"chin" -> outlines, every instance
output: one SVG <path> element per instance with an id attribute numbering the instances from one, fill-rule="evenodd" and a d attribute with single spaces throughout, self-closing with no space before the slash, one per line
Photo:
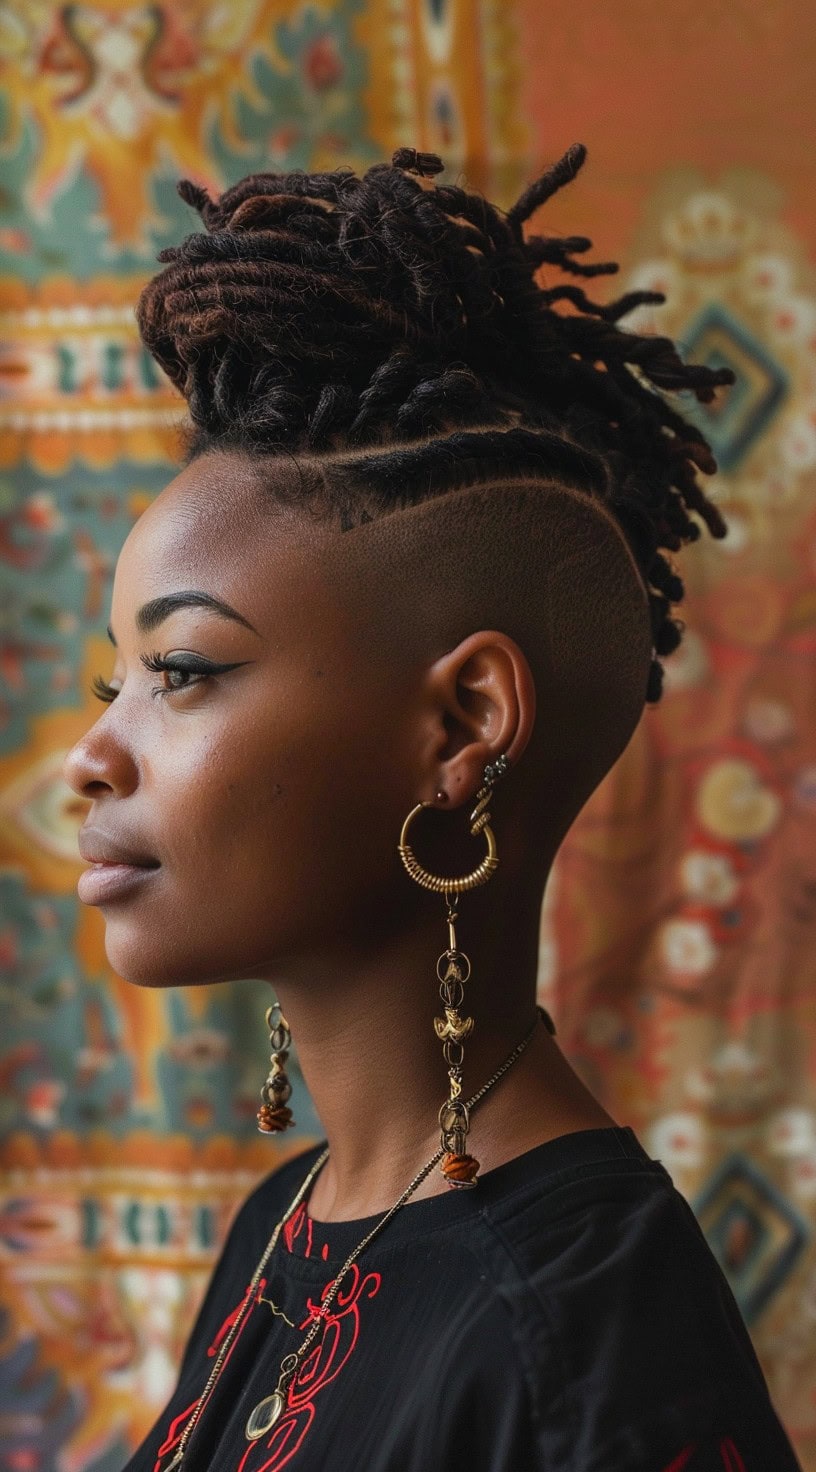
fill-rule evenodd
<path id="1" fill-rule="evenodd" d="M 172 987 L 216 984 L 238 979 L 239 967 L 226 968 L 213 958 L 160 946 L 153 946 L 142 937 L 117 937 L 115 927 L 108 925 L 105 939 L 105 952 L 111 968 L 122 981 L 141 987 L 155 989 Z"/>

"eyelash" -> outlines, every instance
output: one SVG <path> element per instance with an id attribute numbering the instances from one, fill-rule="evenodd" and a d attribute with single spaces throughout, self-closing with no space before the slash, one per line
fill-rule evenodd
<path id="1" fill-rule="evenodd" d="M 166 660 L 158 653 L 140 656 L 140 662 L 148 669 L 155 672 L 171 671 L 185 675 L 195 675 L 200 676 L 192 683 L 199 684 L 200 680 L 217 673 L 221 667 L 215 666 L 205 666 L 200 663 L 181 663 Z M 92 693 L 99 699 L 106 703 L 111 703 L 119 692 L 108 684 L 102 676 L 98 675 L 93 678 L 91 686 Z M 194 687 L 186 684 L 174 687 L 156 687 L 150 692 L 153 696 L 157 695 L 164 696 Z"/>

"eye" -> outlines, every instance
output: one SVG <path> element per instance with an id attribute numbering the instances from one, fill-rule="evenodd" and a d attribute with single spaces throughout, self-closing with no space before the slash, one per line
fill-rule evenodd
<path id="1" fill-rule="evenodd" d="M 118 691 L 109 685 L 100 675 L 96 675 L 91 682 L 91 691 L 97 698 L 109 704 L 117 695 Z"/>
<path id="2" fill-rule="evenodd" d="M 140 662 L 149 670 L 178 677 L 182 683 L 172 683 L 168 686 L 155 687 L 150 694 L 164 696 L 191 688 L 209 677 L 227 672 L 239 667 L 247 661 L 218 665 L 203 661 L 196 656 L 181 655 L 169 660 L 157 653 L 140 656 Z M 119 689 L 111 686 L 98 674 L 93 680 L 91 686 L 92 693 L 105 703 L 111 703 L 119 693 Z"/>
<path id="3" fill-rule="evenodd" d="M 190 656 L 177 656 L 175 660 L 169 660 L 156 653 L 140 656 L 140 661 L 147 669 L 159 673 L 180 676 L 183 683 L 153 688 L 152 695 L 165 696 L 173 692 L 190 688 L 192 683 L 196 684 L 209 675 L 229 666 L 212 666 Z"/>

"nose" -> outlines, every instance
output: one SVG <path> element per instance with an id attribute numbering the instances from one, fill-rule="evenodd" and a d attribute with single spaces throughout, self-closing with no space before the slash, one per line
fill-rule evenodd
<path id="1" fill-rule="evenodd" d="M 91 800 L 109 793 L 125 797 L 138 783 L 138 770 L 132 755 L 116 738 L 110 728 L 105 729 L 103 716 L 69 751 L 63 760 L 62 773 L 65 781 L 79 796 Z"/>

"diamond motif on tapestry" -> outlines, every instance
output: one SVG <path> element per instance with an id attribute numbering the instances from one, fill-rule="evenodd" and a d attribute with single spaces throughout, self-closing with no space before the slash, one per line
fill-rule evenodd
<path id="1" fill-rule="evenodd" d="M 757 1166 L 742 1155 L 734 1154 L 726 1159 L 692 1206 L 710 1246 L 725 1274 L 746 1322 L 754 1320 L 788 1277 L 806 1243 L 809 1229 L 797 1210 Z"/>
<path id="2" fill-rule="evenodd" d="M 689 394 L 689 404 L 682 410 L 703 432 L 711 445 L 720 470 L 734 471 L 777 414 L 789 391 L 789 375 L 754 333 L 722 304 L 710 301 L 689 327 L 678 335 L 684 361 L 703 364 L 712 368 L 729 367 L 736 373 L 736 382 L 731 386 L 718 389 L 713 403 L 700 404 Z"/>

